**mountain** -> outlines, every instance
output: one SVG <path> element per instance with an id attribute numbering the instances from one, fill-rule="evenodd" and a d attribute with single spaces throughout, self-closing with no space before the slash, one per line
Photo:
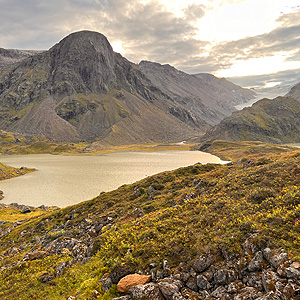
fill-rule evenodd
<path id="1" fill-rule="evenodd" d="M 40 52 L 42 51 L 21 50 L 13 49 L 8 49 L 0 48 L 0 70 L 14 63 L 22 60 Z"/>
<path id="2" fill-rule="evenodd" d="M 210 107 L 206 108 L 206 104 L 194 99 L 191 105 L 181 98 L 176 100 L 173 94 L 161 89 L 161 84 L 157 86 L 146 76 L 138 66 L 130 62 L 119 54 L 114 52 L 106 37 L 99 33 L 88 31 L 81 31 L 69 35 L 49 50 L 31 56 L 9 65 L 0 72 L 0 129 L 7 131 L 45 137 L 51 140 L 60 141 L 99 141 L 110 144 L 124 144 L 179 141 L 193 137 L 206 130 L 209 125 L 208 118 L 204 118 L 205 112 L 212 111 L 212 117 L 217 115 Z M 248 97 L 253 97 L 251 92 Z"/>
<path id="3" fill-rule="evenodd" d="M 117 190 L 101 194 L 94 199 L 62 209 L 41 207 L 35 208 L 15 204 L 7 205 L 0 204 L 0 241 L 0 289 L 1 299 L 43 299 L 48 300 L 73 299 L 124 300 L 213 299 L 299 299 L 300 286 L 299 279 L 300 266 L 299 231 L 299 213 L 300 151 L 278 155 L 270 154 L 241 159 L 238 163 L 222 165 L 212 164 L 203 165 L 199 164 L 152 176 L 135 183 L 122 186 Z M 144 274 L 143 282 L 131 282 L 141 276 L 132 273 Z M 125 280 L 128 284 L 127 289 L 123 288 Z"/>
<path id="4" fill-rule="evenodd" d="M 291 88 L 289 92 L 286 96 L 291 97 L 295 99 L 300 101 L 300 83 L 297 84 Z"/>
<path id="5" fill-rule="evenodd" d="M 274 99 L 264 99 L 260 100 L 251 106 L 234 113 L 229 117 L 220 122 L 220 124 L 207 131 L 205 135 L 201 138 L 201 142 L 209 140 L 248 141 L 259 141 L 275 143 L 295 143 L 300 142 L 300 102 L 292 98 L 286 97 L 278 97 Z"/>
<path id="6" fill-rule="evenodd" d="M 211 125 L 217 124 L 224 118 L 236 110 L 234 106 L 248 101 L 256 94 L 251 90 L 244 89 L 224 79 L 218 78 L 210 74 L 203 73 L 194 75 L 190 75 L 176 69 L 169 65 L 164 65 L 147 61 L 143 61 L 139 63 L 139 67 L 141 70 L 151 81 L 155 85 L 177 103 L 179 104 L 189 111 L 192 111 L 194 115 Z"/>
<path id="7" fill-rule="evenodd" d="M 207 127 L 206 121 L 190 110 L 198 106 L 194 105 L 188 109 L 177 103 L 168 95 L 152 84 L 136 66 L 128 61 L 119 54 L 114 53 L 107 39 L 99 33 L 83 31 L 78 33 L 71 34 L 48 51 L 23 60 L 9 69 L 4 70 L 0 83 L 0 92 L 1 116 L 0 127 L 4 130 L 36 135 L 44 135 L 48 138 L 60 141 L 86 140 L 91 141 L 97 138 L 108 142 L 131 143 L 146 141 L 167 141 L 178 140 L 193 136 Z"/>

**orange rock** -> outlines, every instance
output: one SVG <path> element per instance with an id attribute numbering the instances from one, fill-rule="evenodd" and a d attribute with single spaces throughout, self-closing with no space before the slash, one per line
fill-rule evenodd
<path id="1" fill-rule="evenodd" d="M 117 285 L 117 289 L 119 292 L 128 293 L 130 288 L 134 286 L 146 284 L 146 283 L 150 282 L 151 278 L 151 275 L 143 275 L 135 274 L 131 274 L 122 278 Z"/>

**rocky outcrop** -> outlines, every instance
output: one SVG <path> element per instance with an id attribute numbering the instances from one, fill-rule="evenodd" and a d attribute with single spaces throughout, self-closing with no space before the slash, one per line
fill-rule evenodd
<path id="1" fill-rule="evenodd" d="M 145 284 L 140 284 L 123 291 L 128 294 L 125 299 L 156 299 L 173 300 L 196 299 L 232 299 L 236 300 L 255 299 L 259 299 L 263 300 L 272 299 L 284 300 L 291 299 L 300 299 L 300 287 L 299 283 L 300 275 L 300 263 L 289 261 L 286 253 L 281 249 L 259 248 L 255 242 L 257 235 L 253 234 L 245 242 L 242 246 L 244 251 L 238 256 L 232 256 L 224 255 L 224 251 L 216 251 L 201 256 L 195 260 L 190 270 L 187 265 L 182 265 L 171 270 L 164 261 L 163 265 L 161 270 L 154 264 L 150 270 L 146 271 L 152 274 L 152 282 Z M 132 276 L 136 276 L 136 274 L 131 274 L 121 279 L 118 285 Z"/>

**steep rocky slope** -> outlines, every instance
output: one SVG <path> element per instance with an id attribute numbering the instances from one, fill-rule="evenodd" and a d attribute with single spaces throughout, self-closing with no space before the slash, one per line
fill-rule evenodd
<path id="1" fill-rule="evenodd" d="M 300 83 L 297 84 L 291 88 L 291 89 L 287 95 L 285 96 L 290 97 L 291 97 L 295 99 L 300 101 Z"/>
<path id="2" fill-rule="evenodd" d="M 0 70 L 6 67 L 31 56 L 40 52 L 42 51 L 21 50 L 13 49 L 8 49 L 0 48 Z"/>
<path id="3" fill-rule="evenodd" d="M 218 125 L 207 131 L 207 133 L 200 139 L 203 141 L 209 140 L 254 141 L 259 141 L 275 143 L 287 143 L 300 142 L 300 102 L 292 98 L 284 97 L 278 97 L 274 99 L 264 99 L 260 100 L 251 106 L 240 111 L 233 113 L 230 117 L 226 118 Z"/>
<path id="4" fill-rule="evenodd" d="M 151 283 L 131 288 L 128 296 L 119 299 L 168 299 L 261 299 L 298 299 L 300 271 L 299 232 L 299 204 L 300 160 L 299 151 L 277 155 L 252 156 L 227 165 L 196 165 L 152 176 L 131 185 L 125 185 L 114 191 L 102 194 L 92 200 L 38 217 L 17 222 L 1 222 L 0 265 L 0 294 L 2 299 L 110 299 L 123 295 L 116 291 L 116 285 L 122 277 L 130 273 L 143 273 Z"/>
<path id="5" fill-rule="evenodd" d="M 59 141 L 89 141 L 98 140 L 109 144 L 128 144 L 146 142 L 163 142 L 178 141 L 192 137 L 204 131 L 209 126 L 201 110 L 207 111 L 205 104 L 195 101 L 191 105 L 171 98 L 174 96 L 152 83 L 140 69 L 119 54 L 114 52 L 106 37 L 99 33 L 87 31 L 83 31 L 69 35 L 49 50 L 22 60 L 3 69 L 0 74 L 0 129 L 39 136 L 43 135 L 49 139 Z"/>
<path id="6" fill-rule="evenodd" d="M 176 69 L 169 65 L 163 65 L 147 61 L 142 61 L 139 65 L 139 67 L 151 81 L 156 86 L 176 102 L 188 110 L 193 112 L 195 118 L 201 119 L 210 124 L 217 124 L 224 118 L 228 116 L 235 110 L 234 106 L 248 101 L 255 96 L 255 92 L 240 87 L 224 79 L 220 79 L 210 74 L 202 74 L 190 75 Z"/>

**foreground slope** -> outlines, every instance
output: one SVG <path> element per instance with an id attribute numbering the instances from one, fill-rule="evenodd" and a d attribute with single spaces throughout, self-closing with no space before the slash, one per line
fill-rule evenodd
<path id="1" fill-rule="evenodd" d="M 259 299 L 295 299 L 299 292 L 299 264 L 292 262 L 300 258 L 299 246 L 300 183 L 300 156 L 298 151 L 279 155 L 252 156 L 236 164 L 222 165 L 196 165 L 152 176 L 131 185 L 125 185 L 114 191 L 102 194 L 94 199 L 29 221 L 21 225 L 9 224 L 1 225 L 1 251 L 0 294 L 3 299 L 67 299 L 70 295 L 76 299 L 110 299 L 117 296 L 115 283 L 128 273 L 140 272 L 152 275 L 152 280 L 159 283 L 149 283 L 142 292 L 141 286 L 131 290 L 131 299 L 173 299 L 168 293 L 186 299 L 250 299 L 255 296 Z M 146 296 L 146 289 L 155 291 L 157 297 Z M 279 248 L 284 250 L 271 250 Z"/>
<path id="2" fill-rule="evenodd" d="M 295 143 L 300 142 L 300 102 L 292 98 L 286 97 L 278 97 L 274 99 L 264 99 L 260 100 L 251 106 L 234 113 L 229 117 L 220 122 L 220 124 L 209 130 L 207 132 L 201 139 L 202 141 L 213 140 L 243 141 L 258 141 L 276 143 Z"/>

